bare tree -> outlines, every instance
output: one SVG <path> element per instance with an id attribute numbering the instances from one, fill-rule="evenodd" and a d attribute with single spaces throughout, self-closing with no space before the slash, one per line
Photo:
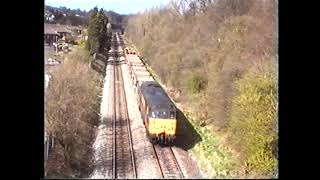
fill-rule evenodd
<path id="1" fill-rule="evenodd" d="M 205 13 L 208 7 L 213 4 L 214 1 L 212 0 L 198 0 L 199 4 L 199 8 L 201 13 Z"/>
<path id="2" fill-rule="evenodd" d="M 181 5 L 182 6 L 180 2 L 175 1 L 171 1 L 170 4 L 172 9 L 172 13 L 173 11 L 177 16 L 181 17 L 183 13 L 182 9 Z"/>

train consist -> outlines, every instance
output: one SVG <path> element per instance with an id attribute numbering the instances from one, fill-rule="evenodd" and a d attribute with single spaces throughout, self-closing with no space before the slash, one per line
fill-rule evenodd
<path id="1" fill-rule="evenodd" d="M 154 144 L 169 144 L 173 142 L 176 137 L 177 122 L 176 117 L 176 109 L 173 103 L 168 96 L 161 86 L 156 82 L 147 70 L 145 66 L 139 57 L 134 49 L 127 47 L 123 49 L 125 60 L 128 68 L 132 86 L 137 96 L 137 100 L 142 119 L 146 129 L 147 135 L 150 141 Z"/>

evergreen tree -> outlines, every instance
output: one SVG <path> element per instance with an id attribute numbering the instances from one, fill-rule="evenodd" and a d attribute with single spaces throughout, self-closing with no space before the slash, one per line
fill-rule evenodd
<path id="1" fill-rule="evenodd" d="M 89 20 L 88 35 L 87 46 L 86 46 L 87 48 L 90 52 L 92 54 L 96 52 L 97 52 L 99 45 L 98 43 L 99 27 L 97 19 L 98 21 L 97 15 L 98 17 L 98 9 L 96 6 L 93 10 Z"/>
<path id="2" fill-rule="evenodd" d="M 99 48 L 99 52 L 103 52 L 104 47 L 105 48 L 108 48 L 108 44 L 107 31 L 108 18 L 106 16 L 102 8 L 101 8 L 98 14 L 98 21 L 100 30 L 99 33 L 98 39 L 100 47 Z"/>
<path id="3" fill-rule="evenodd" d="M 110 45 L 110 40 L 111 36 L 109 34 L 109 30 L 107 26 L 109 21 L 102 8 L 99 12 L 97 7 L 96 6 L 93 10 L 89 20 L 88 34 L 88 38 L 86 46 L 87 50 L 89 50 L 91 54 L 97 53 L 101 53 L 106 49 L 104 48 L 109 49 Z"/>

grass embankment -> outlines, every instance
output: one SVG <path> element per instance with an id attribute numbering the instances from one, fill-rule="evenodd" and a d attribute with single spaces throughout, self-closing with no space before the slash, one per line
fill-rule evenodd
<path id="1" fill-rule="evenodd" d="M 221 143 L 221 135 L 215 132 L 213 132 L 211 128 L 204 127 L 200 127 L 200 125 L 196 123 L 197 121 L 195 115 L 191 112 L 185 112 L 185 115 L 193 126 L 195 130 L 201 137 L 202 141 L 195 145 L 190 151 L 191 155 L 194 156 L 198 163 L 200 169 L 205 177 L 206 178 L 231 178 L 235 166 L 236 160 L 232 151 Z"/>

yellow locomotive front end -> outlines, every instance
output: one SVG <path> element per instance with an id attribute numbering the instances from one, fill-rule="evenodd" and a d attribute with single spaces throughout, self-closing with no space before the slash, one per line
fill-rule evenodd
<path id="1" fill-rule="evenodd" d="M 148 129 L 149 137 L 151 138 L 152 142 L 158 143 L 159 142 L 163 144 L 171 143 L 176 137 L 177 122 L 175 116 L 175 111 L 168 112 L 162 111 L 158 111 L 156 112 L 151 112 L 148 119 Z"/>

